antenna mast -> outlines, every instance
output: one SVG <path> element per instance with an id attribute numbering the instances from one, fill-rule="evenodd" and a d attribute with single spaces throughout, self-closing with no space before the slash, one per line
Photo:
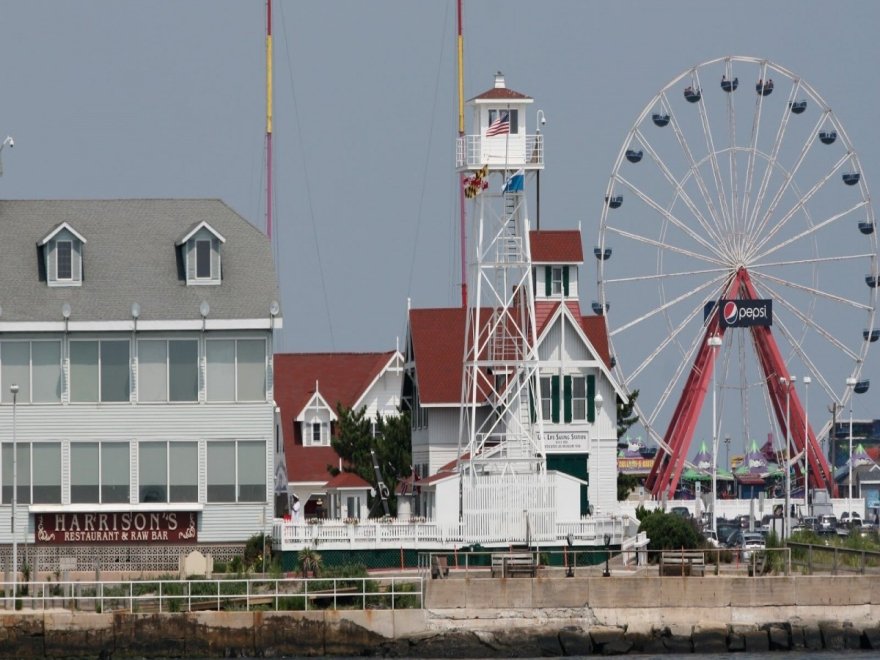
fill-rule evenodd
<path id="1" fill-rule="evenodd" d="M 458 127 L 460 142 L 464 142 L 464 112 L 463 69 L 463 0 L 457 0 L 457 61 L 458 83 Z M 465 181 L 466 175 L 463 171 L 460 175 L 459 195 L 460 229 L 461 290 L 462 309 L 467 309 L 468 303 L 466 253 L 466 219 L 465 196 Z"/>
<path id="2" fill-rule="evenodd" d="M 272 187 L 273 183 L 272 170 L 272 102 L 273 97 L 272 84 L 273 75 L 272 70 L 273 55 L 272 50 L 272 21 L 271 16 L 272 0 L 266 0 L 266 115 L 266 165 L 267 183 L 266 192 L 267 196 L 266 205 L 266 232 L 271 242 L 272 234 Z"/>

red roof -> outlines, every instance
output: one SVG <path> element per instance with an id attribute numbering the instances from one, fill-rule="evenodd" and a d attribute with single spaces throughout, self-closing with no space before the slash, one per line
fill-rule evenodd
<path id="1" fill-rule="evenodd" d="M 339 474 L 329 480 L 325 485 L 328 489 L 333 488 L 337 489 L 356 488 L 371 488 L 370 484 L 357 474 L 348 472 L 340 472 Z"/>
<path id="2" fill-rule="evenodd" d="M 417 370 L 419 397 L 422 404 L 459 402 L 461 397 L 466 309 L 459 307 L 455 308 L 411 309 L 409 313 L 410 325 L 410 334 Z"/>
<path id="3" fill-rule="evenodd" d="M 596 350 L 598 355 L 610 369 L 610 357 L 607 332 L 604 317 L 596 315 L 581 317 L 581 326 L 590 342 Z"/>
<path id="4" fill-rule="evenodd" d="M 479 100 L 523 100 L 533 98 L 505 87 L 494 87 L 470 99 L 470 101 Z"/>
<path id="5" fill-rule="evenodd" d="M 580 231 L 576 230 L 532 230 L 530 234 L 531 257 L 533 263 L 552 263 L 575 264 L 583 262 L 583 252 Z"/>
<path id="6" fill-rule="evenodd" d="M 288 479 L 294 482 L 326 482 L 330 476 L 327 470 L 328 465 L 338 467 L 339 457 L 331 447 L 306 447 L 302 445 L 301 426 L 293 422 L 314 395 L 316 382 L 320 394 L 335 411 L 337 404 L 351 407 L 357 402 L 390 361 L 395 351 L 377 353 L 284 353 L 274 355 L 274 377 L 275 399 L 281 410 L 281 420 L 284 437 Z"/>

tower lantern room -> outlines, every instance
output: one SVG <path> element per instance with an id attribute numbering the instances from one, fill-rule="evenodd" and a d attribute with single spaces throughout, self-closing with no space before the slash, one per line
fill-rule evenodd
<path id="1" fill-rule="evenodd" d="M 479 170 L 485 166 L 490 170 L 540 170 L 544 168 L 543 149 L 543 137 L 537 125 L 535 134 L 527 134 L 527 114 L 534 99 L 507 87 L 502 72 L 495 74 L 494 86 L 466 103 L 471 110 L 471 133 L 457 138 L 456 166 L 459 171 Z M 543 115 L 539 110 L 536 120 Z"/>

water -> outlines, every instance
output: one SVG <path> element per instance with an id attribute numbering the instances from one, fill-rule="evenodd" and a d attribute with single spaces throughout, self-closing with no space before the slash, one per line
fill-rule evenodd
<path id="1" fill-rule="evenodd" d="M 878 651 L 864 650 L 842 651 L 776 651 L 764 653 L 747 653 L 743 652 L 716 654 L 686 654 L 687 660 L 834 660 L 842 657 L 846 660 L 874 660 L 879 656 Z M 670 654 L 651 655 L 647 654 L 629 654 L 618 657 L 630 660 L 669 660 L 676 655 Z M 326 656 L 326 660 L 362 660 L 362 656 Z M 265 656 L 261 659 L 271 658 L 289 660 L 306 660 L 300 656 Z M 576 660 L 591 660 L 604 656 L 598 655 L 590 656 L 567 656 Z M 398 660 L 423 660 L 420 658 L 401 658 Z M 546 660 L 546 658 L 527 658 L 522 660 Z M 225 660 L 221 658 L 205 658 L 201 660 Z M 482 659 L 485 660 L 498 660 L 498 656 Z M 243 660 L 258 660 L 255 658 L 246 658 Z"/>

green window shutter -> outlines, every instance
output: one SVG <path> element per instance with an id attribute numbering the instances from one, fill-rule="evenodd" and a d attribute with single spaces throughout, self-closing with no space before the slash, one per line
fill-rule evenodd
<path id="1" fill-rule="evenodd" d="M 565 423 L 570 423 L 572 420 L 572 376 L 564 376 L 563 383 L 564 416 Z"/>
<path id="2" fill-rule="evenodd" d="M 560 388 L 559 375 L 551 376 L 551 394 L 552 398 L 551 413 L 551 420 L 554 424 L 559 422 L 559 411 Z"/>
<path id="3" fill-rule="evenodd" d="M 535 381 L 531 380 L 529 386 L 529 401 L 530 419 L 532 423 L 536 422 L 535 392 L 534 382 Z"/>
<path id="4" fill-rule="evenodd" d="M 596 389 L 595 382 L 595 375 L 587 375 L 587 410 L 588 422 L 595 422 L 595 393 Z"/>
<path id="5" fill-rule="evenodd" d="M 552 292 L 552 270 L 551 266 L 545 266 L 545 297 L 550 297 Z"/>
<path id="6" fill-rule="evenodd" d="M 562 269 L 563 281 L 563 290 L 564 296 L 569 297 L 569 267 L 565 265 Z"/>

